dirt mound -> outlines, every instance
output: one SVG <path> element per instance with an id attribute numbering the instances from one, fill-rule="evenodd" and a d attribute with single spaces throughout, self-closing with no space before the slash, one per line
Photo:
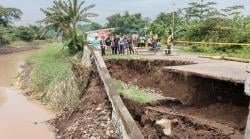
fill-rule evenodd
<path id="1" fill-rule="evenodd" d="M 77 107 L 73 108 L 65 108 L 59 115 L 58 113 L 57 117 L 50 122 L 55 126 L 57 134 L 57 138 L 67 139 L 69 138 L 73 139 L 74 138 L 92 138 L 90 137 L 99 138 L 116 138 L 117 136 L 111 120 L 112 108 L 110 103 L 106 95 L 103 84 L 102 84 L 98 75 L 95 70 L 91 72 L 87 85 L 86 90 L 82 95 L 81 101 Z M 78 73 L 79 77 L 85 77 L 79 75 L 82 73 Z M 77 69 L 82 69 L 78 68 L 74 67 Z"/>

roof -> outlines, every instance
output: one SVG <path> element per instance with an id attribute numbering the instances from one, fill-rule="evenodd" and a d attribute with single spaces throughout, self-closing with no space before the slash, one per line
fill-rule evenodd
<path id="1" fill-rule="evenodd" d="M 105 28 L 107 29 L 102 29 L 96 30 L 85 32 L 85 34 L 96 33 L 98 32 L 109 31 L 113 32 L 115 29 L 116 28 Z"/>

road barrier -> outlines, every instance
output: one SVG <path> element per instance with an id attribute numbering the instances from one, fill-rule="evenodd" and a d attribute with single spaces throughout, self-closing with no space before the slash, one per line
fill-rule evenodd
<path id="1" fill-rule="evenodd" d="M 116 128 L 120 137 L 120 138 L 129 139 L 144 139 L 144 137 L 141 131 L 132 117 L 126 106 L 124 104 L 119 94 L 119 92 L 116 86 L 114 81 L 111 77 L 102 56 L 101 57 L 100 51 L 96 50 L 98 51 L 93 50 L 89 45 L 88 47 L 92 54 L 93 55 L 98 72 L 103 83 L 110 102 L 111 102 L 113 110 L 112 114 L 112 118 Z"/>

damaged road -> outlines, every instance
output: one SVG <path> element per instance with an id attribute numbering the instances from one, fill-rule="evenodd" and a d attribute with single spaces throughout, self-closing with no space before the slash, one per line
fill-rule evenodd
<path id="1" fill-rule="evenodd" d="M 112 77 L 123 82 L 139 86 L 141 88 L 151 88 L 160 91 L 162 96 L 176 98 L 180 103 L 172 102 L 162 102 L 151 104 L 141 104 L 125 98 L 123 100 L 133 117 L 138 122 L 145 138 L 225 138 L 236 138 L 234 139 L 244 138 L 244 134 L 246 126 L 246 122 L 248 113 L 248 109 L 249 97 L 244 94 L 244 84 L 239 82 L 233 83 L 231 81 L 219 80 L 211 78 L 178 72 L 165 71 L 163 68 L 170 66 L 188 65 L 194 63 L 190 62 L 169 60 L 106 60 L 106 63 Z M 171 127 L 168 129 L 164 128 L 162 125 L 156 124 L 163 121 L 165 127 Z"/>

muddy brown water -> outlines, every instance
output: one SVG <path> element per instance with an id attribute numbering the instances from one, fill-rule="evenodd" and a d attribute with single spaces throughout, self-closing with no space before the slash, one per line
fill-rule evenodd
<path id="1" fill-rule="evenodd" d="M 30 101 L 26 97 L 22 95 L 21 91 L 10 86 L 14 81 L 19 69 L 20 65 L 24 63 L 25 61 L 34 51 L 26 51 L 28 52 L 23 52 L 10 54 L 6 55 L 0 55 L 0 139 L 53 139 L 55 136 L 52 130 L 49 126 L 45 124 L 45 120 L 46 121 L 54 117 L 53 113 L 47 110 L 41 105 L 37 102 Z"/>

